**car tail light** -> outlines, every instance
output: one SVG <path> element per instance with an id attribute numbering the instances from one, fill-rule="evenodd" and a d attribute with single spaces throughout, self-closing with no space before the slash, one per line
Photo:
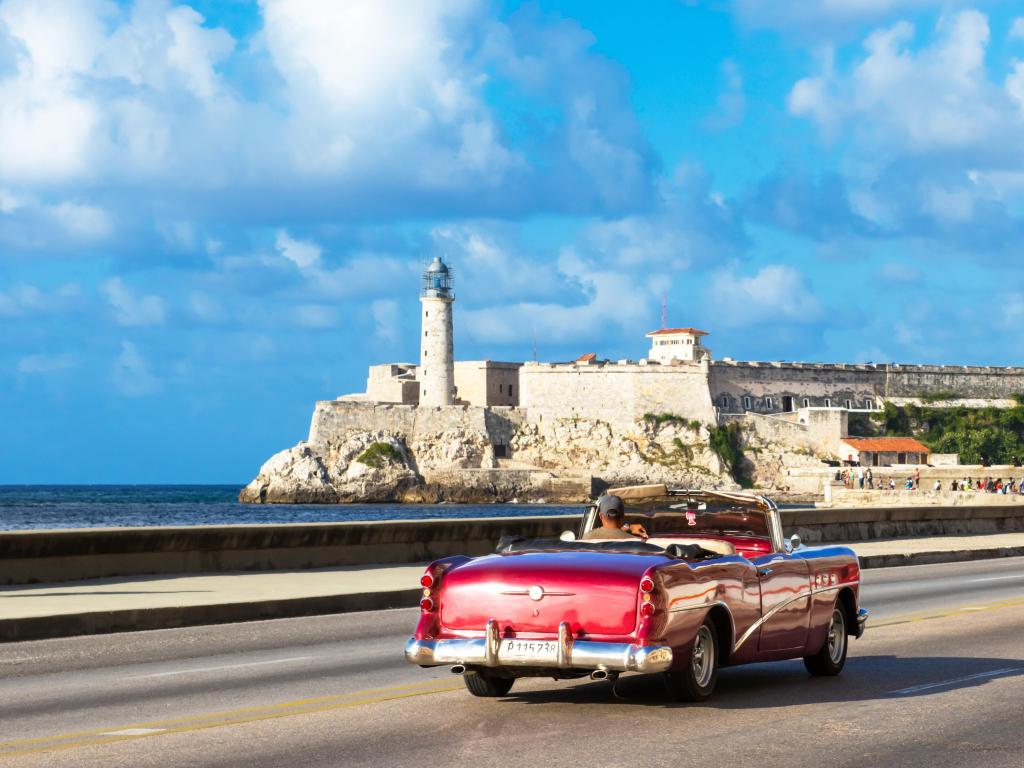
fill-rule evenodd
<path id="1" fill-rule="evenodd" d="M 425 588 L 429 588 L 433 586 L 434 582 L 434 577 L 429 571 L 421 577 L 420 582 L 421 586 Z"/>
<path id="2" fill-rule="evenodd" d="M 434 600 L 430 597 L 423 597 L 420 602 L 421 610 L 425 612 L 429 612 L 433 610 L 434 606 Z"/>
<path id="3" fill-rule="evenodd" d="M 653 602 L 648 601 L 641 603 L 640 610 L 640 614 L 644 617 L 648 617 L 654 614 L 656 609 Z"/>
<path id="4" fill-rule="evenodd" d="M 645 593 L 649 593 L 653 591 L 655 586 L 653 580 L 648 576 L 644 576 L 640 582 L 640 590 Z"/>

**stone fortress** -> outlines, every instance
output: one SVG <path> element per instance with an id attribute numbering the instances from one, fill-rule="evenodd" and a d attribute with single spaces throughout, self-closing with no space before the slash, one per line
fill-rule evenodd
<path id="1" fill-rule="evenodd" d="M 1024 368 L 885 364 L 837 364 L 716 360 L 704 342 L 709 333 L 693 328 L 662 328 L 646 334 L 651 343 L 645 359 L 602 360 L 593 352 L 564 363 L 457 361 L 454 356 L 453 271 L 438 257 L 424 270 L 420 295 L 422 318 L 419 362 L 370 365 L 365 392 L 316 403 L 309 440 L 270 459 L 241 498 L 252 501 L 464 500 L 512 498 L 571 498 L 587 496 L 601 482 L 656 482 L 726 486 L 733 484 L 721 458 L 708 446 L 712 429 L 731 422 L 739 423 L 752 457 L 754 482 L 769 488 L 785 486 L 793 468 L 822 468 L 822 460 L 846 457 L 848 414 L 878 410 L 886 402 L 901 404 L 938 396 L 947 404 L 1010 405 L 1015 394 L 1024 392 Z M 359 458 L 374 442 L 392 446 L 384 466 L 363 463 Z"/>

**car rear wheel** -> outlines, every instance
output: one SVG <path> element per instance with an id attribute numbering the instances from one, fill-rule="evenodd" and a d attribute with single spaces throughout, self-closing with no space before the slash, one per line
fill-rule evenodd
<path id="1" fill-rule="evenodd" d="M 844 611 L 840 605 L 836 605 L 833 610 L 826 638 L 821 648 L 816 654 L 804 657 L 804 663 L 809 673 L 814 676 L 834 676 L 839 674 L 844 667 L 847 654 L 848 642 L 848 636 Z"/>
<path id="2" fill-rule="evenodd" d="M 719 662 L 719 652 L 717 634 L 714 625 L 709 617 L 701 626 L 696 634 L 687 663 L 680 669 L 666 673 L 667 684 L 672 695 L 680 701 L 697 702 L 703 701 L 710 697 L 716 684 Z"/>
<path id="3" fill-rule="evenodd" d="M 462 675 L 465 686 L 472 695 L 480 697 L 499 697 L 507 695 L 514 682 L 514 678 L 486 676 L 474 671 L 467 671 Z"/>

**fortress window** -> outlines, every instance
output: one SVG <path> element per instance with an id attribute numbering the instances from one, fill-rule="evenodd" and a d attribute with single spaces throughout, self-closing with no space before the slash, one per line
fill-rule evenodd
<path id="1" fill-rule="evenodd" d="M 513 385 L 510 384 L 509 387 L 509 391 L 508 393 L 510 397 L 513 396 Z"/>
<path id="2" fill-rule="evenodd" d="M 751 398 L 748 396 L 743 396 L 743 405 L 745 410 L 751 410 L 752 404 Z"/>
<path id="3" fill-rule="evenodd" d="M 765 407 L 770 410 L 773 406 L 773 401 L 771 397 L 766 397 L 765 400 Z"/>
<path id="4" fill-rule="evenodd" d="M 803 398 L 802 401 L 802 407 L 806 408 L 810 406 L 810 403 L 809 398 Z"/>
<path id="5" fill-rule="evenodd" d="M 852 408 L 852 401 L 848 399 L 845 401 L 845 405 L 848 410 Z"/>
<path id="6" fill-rule="evenodd" d="M 869 410 L 874 410 L 874 405 L 873 400 L 869 399 L 865 399 L 864 407 Z"/>
<path id="7" fill-rule="evenodd" d="M 831 399 L 827 398 L 826 398 L 824 402 L 825 402 L 825 406 L 826 408 L 830 408 L 832 407 L 832 403 Z"/>

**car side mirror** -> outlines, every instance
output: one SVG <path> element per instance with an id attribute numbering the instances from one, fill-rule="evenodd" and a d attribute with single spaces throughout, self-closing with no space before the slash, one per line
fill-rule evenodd
<path id="1" fill-rule="evenodd" d="M 798 534 L 793 534 L 789 540 L 789 547 L 790 551 L 795 551 L 800 547 L 802 542 Z"/>
<path id="2" fill-rule="evenodd" d="M 574 532 L 570 530 L 566 530 L 561 533 L 560 537 L 560 541 L 571 542 L 576 540 L 576 536 Z"/>

